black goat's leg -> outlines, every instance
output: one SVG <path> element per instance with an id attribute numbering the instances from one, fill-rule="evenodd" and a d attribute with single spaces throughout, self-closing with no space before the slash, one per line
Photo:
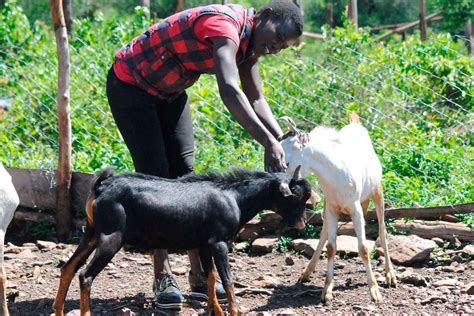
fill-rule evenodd
<path id="1" fill-rule="evenodd" d="M 225 315 L 219 303 L 217 298 L 215 286 L 217 277 L 217 274 L 214 268 L 212 254 L 209 248 L 199 248 L 199 255 L 202 267 L 207 278 L 208 282 L 208 313 L 211 314 L 213 310 L 216 316 L 221 315 Z"/>
<path id="2" fill-rule="evenodd" d="M 238 315 L 238 308 L 234 290 L 234 286 L 232 276 L 230 270 L 228 259 L 228 248 L 227 243 L 221 241 L 211 246 L 213 255 L 218 272 L 227 295 L 230 314 L 232 316 Z"/>
<path id="3" fill-rule="evenodd" d="M 86 228 L 85 233 L 80 243 L 74 253 L 71 257 L 63 267 L 61 267 L 61 273 L 59 286 L 53 306 L 56 316 L 60 316 L 64 315 L 64 304 L 70 284 L 75 274 L 81 266 L 83 266 L 87 259 L 96 247 L 96 241 L 94 235 L 94 230 L 91 226 L 87 225 Z"/>
<path id="4" fill-rule="evenodd" d="M 122 246 L 122 232 L 115 232 L 109 235 L 100 235 L 97 242 L 97 248 L 93 258 L 85 270 L 81 272 L 79 277 L 80 287 L 80 308 L 81 316 L 91 316 L 90 305 L 90 292 L 92 284 L 95 278 L 107 265 Z"/>

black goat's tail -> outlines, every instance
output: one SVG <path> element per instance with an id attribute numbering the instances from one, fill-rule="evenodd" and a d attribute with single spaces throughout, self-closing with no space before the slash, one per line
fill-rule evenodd
<path id="1" fill-rule="evenodd" d="M 113 167 L 108 167 L 99 173 L 97 175 L 93 182 L 92 186 L 91 191 L 87 200 L 86 207 L 87 220 L 87 224 L 92 227 L 93 221 L 93 209 L 96 199 L 99 195 L 98 188 L 102 182 L 103 181 L 108 178 L 112 176 L 114 169 Z"/>

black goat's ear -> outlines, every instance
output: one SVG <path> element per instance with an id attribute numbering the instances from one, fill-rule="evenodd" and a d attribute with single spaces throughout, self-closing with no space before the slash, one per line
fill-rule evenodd
<path id="1" fill-rule="evenodd" d="M 302 178 L 301 175 L 301 165 L 298 165 L 296 169 L 295 170 L 293 177 L 293 180 L 298 180 Z"/>
<path id="2" fill-rule="evenodd" d="M 289 197 L 287 196 L 293 195 L 289 187 L 289 184 L 286 182 L 281 182 L 279 188 L 280 191 L 284 197 Z"/>

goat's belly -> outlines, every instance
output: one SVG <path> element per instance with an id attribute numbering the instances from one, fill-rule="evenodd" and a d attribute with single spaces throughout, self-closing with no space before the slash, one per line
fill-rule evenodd
<path id="1" fill-rule="evenodd" d="M 226 234 L 212 235 L 201 227 L 197 227 L 193 229 L 184 229 L 178 225 L 166 228 L 162 228 L 158 230 L 151 229 L 146 232 L 142 231 L 130 231 L 126 233 L 123 240 L 124 244 L 128 244 L 138 248 L 146 250 L 157 249 L 186 250 L 209 246 L 211 240 L 224 241 L 230 244 L 232 241 L 232 236 Z"/>

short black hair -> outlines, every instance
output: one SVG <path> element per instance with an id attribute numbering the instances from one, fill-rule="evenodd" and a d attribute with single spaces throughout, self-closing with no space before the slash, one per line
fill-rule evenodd
<path id="1" fill-rule="evenodd" d="M 291 19 L 300 34 L 297 35 L 301 35 L 303 31 L 304 21 L 301 9 L 293 0 L 272 0 L 271 2 L 263 6 L 259 9 L 259 13 L 263 12 L 265 9 L 270 8 L 272 9 L 272 16 L 280 17 L 284 19 Z"/>

